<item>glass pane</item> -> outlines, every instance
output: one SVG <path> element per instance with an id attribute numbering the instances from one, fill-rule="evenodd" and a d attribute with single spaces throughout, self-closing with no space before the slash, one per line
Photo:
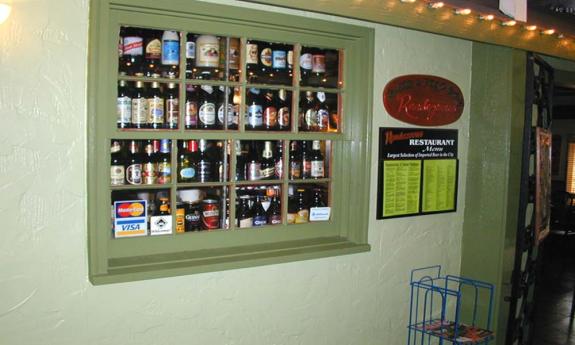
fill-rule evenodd
<path id="1" fill-rule="evenodd" d="M 258 186 L 246 186 L 236 187 L 236 193 L 237 197 L 236 204 L 236 227 L 243 228 L 247 228 L 268 225 L 277 225 L 282 223 L 281 192 L 281 185 L 260 185 Z"/>
<path id="2" fill-rule="evenodd" d="M 292 180 L 303 179 L 314 179 L 329 178 L 329 159 L 331 156 L 331 141 L 326 141 L 315 140 L 311 141 L 290 141 L 288 178 Z"/>
<path id="3" fill-rule="evenodd" d="M 293 45 L 281 43 L 268 42 L 255 40 L 248 40 L 246 46 L 246 59 L 247 79 L 249 83 L 287 85 L 292 85 L 293 75 Z"/>
<path id="4" fill-rule="evenodd" d="M 111 162 L 110 169 L 111 173 L 110 180 L 112 186 L 123 185 L 147 185 L 168 184 L 172 182 L 171 169 L 171 140 L 165 139 L 133 140 L 121 140 L 113 139 L 111 142 Z"/>
<path id="5" fill-rule="evenodd" d="M 300 93 L 299 116 L 299 130 L 305 132 L 338 132 L 339 129 L 340 117 L 339 111 L 340 107 L 338 104 L 340 98 L 338 94 L 332 93 L 305 91 Z"/>
<path id="6" fill-rule="evenodd" d="M 226 141 L 220 140 L 191 139 L 193 140 L 178 140 L 178 153 L 177 176 L 178 182 L 184 183 L 203 182 L 224 182 L 226 179 L 224 173 L 224 162 L 223 155 Z M 229 168 L 227 170 L 229 175 Z"/>
<path id="7" fill-rule="evenodd" d="M 119 64 L 119 74 L 128 76 L 176 78 L 179 78 L 180 46 L 180 32 L 169 30 L 155 30 L 142 28 L 128 27 L 121 27 L 120 31 L 118 44 Z"/>
<path id="8" fill-rule="evenodd" d="M 249 141 L 236 141 L 235 145 L 236 161 L 236 181 L 243 181 L 274 180 L 282 178 L 283 170 L 283 142 L 279 140 L 272 141 L 257 140 Z"/>
<path id="9" fill-rule="evenodd" d="M 302 47 L 300 58 L 300 85 L 303 86 L 324 87 L 335 88 L 341 86 L 341 82 L 339 79 L 339 52 L 338 50 L 309 47 Z"/>
<path id="10" fill-rule="evenodd" d="M 112 236 L 116 238 L 163 235 L 172 234 L 172 224 L 170 194 L 169 190 L 122 190 L 122 191 L 112 191 Z"/>
<path id="11" fill-rule="evenodd" d="M 227 189 L 223 187 L 212 187 L 210 188 L 186 188 L 178 189 L 177 194 L 178 199 L 176 217 L 176 233 L 203 231 L 210 231 L 229 228 L 229 199 L 224 195 Z M 226 210 L 224 218 L 224 199 L 226 202 L 225 208 Z"/>
<path id="12" fill-rule="evenodd" d="M 184 125 L 186 129 L 219 130 L 226 128 L 233 130 L 238 129 L 240 100 L 240 88 L 236 87 L 232 88 L 230 87 L 206 85 L 194 85 L 188 84 L 186 87 L 186 111 L 184 119 Z M 227 95 L 227 109 L 225 105 Z"/>
<path id="13" fill-rule="evenodd" d="M 290 184 L 288 190 L 288 211 L 287 220 L 288 224 L 298 224 L 319 221 L 327 221 L 330 217 L 330 211 L 328 193 L 329 189 L 328 184 L 325 183 L 321 184 Z"/>
<path id="14" fill-rule="evenodd" d="M 247 92 L 246 97 L 245 130 L 252 130 L 281 131 L 289 131 L 291 128 L 291 114 L 292 92 L 284 89 L 275 90 L 271 89 L 250 88 Z"/>
<path id="15" fill-rule="evenodd" d="M 186 78 L 191 79 L 214 80 L 226 80 L 226 75 L 225 71 L 226 65 L 226 47 L 228 47 L 228 63 L 229 71 L 228 80 L 233 81 L 239 81 L 240 65 L 240 39 L 233 37 L 225 37 L 206 34 L 200 34 L 188 33 L 186 40 Z"/>
<path id="16" fill-rule="evenodd" d="M 154 82 L 148 83 L 140 81 L 132 82 L 121 80 L 118 82 L 117 101 L 117 116 L 116 120 L 118 128 L 129 129 L 177 129 L 179 120 L 179 84 L 175 83 L 166 83 Z"/>

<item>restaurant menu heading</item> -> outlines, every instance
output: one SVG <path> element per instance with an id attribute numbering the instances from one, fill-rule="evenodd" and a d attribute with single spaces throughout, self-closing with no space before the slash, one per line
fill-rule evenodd
<path id="1" fill-rule="evenodd" d="M 456 211 L 456 203 L 458 174 L 457 139 L 458 134 L 457 130 L 445 129 L 407 128 L 380 128 L 379 147 L 378 198 L 377 219 L 396 217 L 422 215 Z"/>

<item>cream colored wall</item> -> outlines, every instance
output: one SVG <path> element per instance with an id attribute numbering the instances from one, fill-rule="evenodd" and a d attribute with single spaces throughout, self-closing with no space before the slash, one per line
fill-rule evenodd
<path id="1" fill-rule="evenodd" d="M 370 253 L 246 269 L 94 287 L 88 282 L 86 236 L 86 81 L 88 0 L 13 0 L 13 14 L 0 29 L 0 114 L 2 123 L 0 141 L 0 218 L 2 222 L 0 256 L 0 345 L 62 345 L 231 344 L 396 345 L 405 343 L 408 306 L 408 273 L 413 267 L 442 263 L 449 273 L 459 273 L 469 115 L 467 107 L 460 121 L 448 127 L 459 129 L 459 208 L 458 213 L 375 221 L 377 149 L 373 149 L 369 240 L 373 249 Z M 373 146 L 377 148 L 377 129 L 381 126 L 406 126 L 385 115 L 380 95 L 386 82 L 398 75 L 416 73 L 434 74 L 454 81 L 461 87 L 468 103 L 470 91 L 471 43 L 385 26 L 376 26 L 376 39 Z M 375 25 L 345 20 L 352 23 L 369 26 Z M 245 7 L 262 7 L 237 3 Z"/>

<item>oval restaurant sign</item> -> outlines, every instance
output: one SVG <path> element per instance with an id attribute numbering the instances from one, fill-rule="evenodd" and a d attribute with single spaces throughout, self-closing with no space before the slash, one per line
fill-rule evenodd
<path id="1" fill-rule="evenodd" d="M 390 115 L 399 120 L 410 124 L 422 126 L 437 126 L 449 124 L 458 120 L 462 114 L 464 106 L 464 102 L 463 95 L 459 87 L 451 81 L 436 76 L 426 75 L 406 75 L 394 79 L 388 83 L 384 89 L 383 96 L 383 100 L 385 108 Z"/>

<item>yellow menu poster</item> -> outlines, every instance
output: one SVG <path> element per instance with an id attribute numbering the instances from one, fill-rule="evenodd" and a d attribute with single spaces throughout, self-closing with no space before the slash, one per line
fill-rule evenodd
<path id="1" fill-rule="evenodd" d="M 455 210 L 455 202 L 457 175 L 457 159 L 437 159 L 435 160 L 425 160 L 423 166 L 423 184 L 422 207 L 422 212 L 438 212 L 451 210 Z"/>
<path id="2" fill-rule="evenodd" d="M 419 213 L 419 207 L 421 180 L 421 160 L 393 160 L 388 161 L 384 161 L 383 193 L 382 197 L 383 201 L 382 217 L 406 215 L 415 214 Z"/>

